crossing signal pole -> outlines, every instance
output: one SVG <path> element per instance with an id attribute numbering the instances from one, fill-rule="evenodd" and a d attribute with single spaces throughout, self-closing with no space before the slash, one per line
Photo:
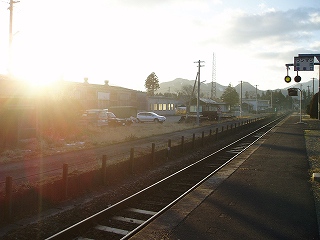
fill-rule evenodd
<path id="1" fill-rule="evenodd" d="M 297 71 L 297 76 L 293 79 L 297 82 L 301 82 L 301 78 L 298 74 L 298 71 L 314 71 L 314 67 L 315 65 L 319 65 L 319 75 L 318 82 L 319 80 L 318 93 L 318 108 L 317 110 L 318 120 L 320 120 L 320 54 L 300 54 L 296 57 L 294 57 L 294 63 L 286 64 L 285 65 L 287 70 L 287 74 L 284 79 L 288 84 L 291 80 L 291 76 L 290 78 L 288 71 L 290 68 L 290 66 L 294 66 L 294 71 Z M 314 58 L 317 58 L 318 62 L 319 63 L 314 62 Z"/>

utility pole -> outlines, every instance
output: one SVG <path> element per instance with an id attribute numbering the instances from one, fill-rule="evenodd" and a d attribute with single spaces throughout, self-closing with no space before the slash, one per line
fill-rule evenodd
<path id="1" fill-rule="evenodd" d="M 199 126 L 200 120 L 199 106 L 200 98 L 199 100 L 200 96 L 200 67 L 205 66 L 200 64 L 205 61 L 201 61 L 199 60 L 196 62 L 193 63 L 198 63 L 198 75 L 197 73 L 198 79 L 198 88 L 197 103 L 197 114 L 196 125 Z"/>
<path id="2" fill-rule="evenodd" d="M 320 120 L 320 66 L 319 64 L 319 69 L 318 84 L 318 120 Z M 318 60 L 319 62 L 319 59 Z"/>
<path id="3" fill-rule="evenodd" d="M 242 81 L 240 81 L 240 119 L 242 116 Z"/>
<path id="4" fill-rule="evenodd" d="M 255 85 L 256 87 L 256 114 L 258 114 L 258 101 L 257 90 L 257 86 L 259 85 Z"/>
<path id="5" fill-rule="evenodd" d="M 215 54 L 213 53 L 212 71 L 212 79 L 211 94 L 211 99 L 214 99 L 212 100 L 216 99 L 217 95 L 216 97 L 216 67 Z"/>
<path id="6" fill-rule="evenodd" d="M 313 87 L 312 85 L 313 89 L 313 96 L 314 94 L 314 82 L 315 78 L 312 78 L 313 82 Z"/>
<path id="7" fill-rule="evenodd" d="M 16 1 L 10 0 L 9 7 L 10 14 L 9 25 L 9 41 L 8 58 L 8 72 L 10 77 L 12 74 L 12 47 L 13 35 L 12 31 L 13 27 L 13 10 L 14 4 L 19 2 L 21 1 Z"/>
<path id="8" fill-rule="evenodd" d="M 300 90 L 299 88 L 300 92 L 300 124 L 302 121 L 302 84 L 300 84 Z"/>

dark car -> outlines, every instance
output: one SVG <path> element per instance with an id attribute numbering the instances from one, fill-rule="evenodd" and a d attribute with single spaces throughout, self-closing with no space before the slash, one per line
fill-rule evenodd
<path id="1" fill-rule="evenodd" d="M 110 126 L 119 126 L 130 125 L 132 124 L 132 120 L 131 119 L 121 118 L 117 118 L 114 113 L 110 112 L 107 112 L 108 124 Z"/>
<path id="2" fill-rule="evenodd" d="M 84 112 L 81 117 L 81 123 L 87 126 L 97 127 L 114 126 L 118 126 L 131 125 L 133 120 L 129 119 L 118 118 L 111 112 L 106 111 L 108 110 L 103 109 L 89 109 Z"/>

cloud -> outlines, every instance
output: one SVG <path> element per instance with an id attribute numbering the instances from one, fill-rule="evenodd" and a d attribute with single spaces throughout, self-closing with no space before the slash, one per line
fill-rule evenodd
<path id="1" fill-rule="evenodd" d="M 301 40 L 299 41 L 307 40 L 313 33 L 316 29 L 320 29 L 319 17 L 318 13 L 320 9 L 293 9 L 295 10 L 265 12 L 261 14 L 250 14 L 239 12 L 234 12 L 229 18 L 226 28 L 223 33 L 223 41 L 232 45 L 246 45 L 258 40 L 264 40 L 268 41 L 269 39 L 276 40 L 279 42 L 283 42 Z"/>

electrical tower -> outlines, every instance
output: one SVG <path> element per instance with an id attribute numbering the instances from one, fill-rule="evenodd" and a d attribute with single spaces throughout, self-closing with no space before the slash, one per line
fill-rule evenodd
<path id="1" fill-rule="evenodd" d="M 215 99 L 217 98 L 216 93 L 216 67 L 215 54 L 213 53 L 212 71 L 212 78 L 211 93 L 211 99 Z"/>

